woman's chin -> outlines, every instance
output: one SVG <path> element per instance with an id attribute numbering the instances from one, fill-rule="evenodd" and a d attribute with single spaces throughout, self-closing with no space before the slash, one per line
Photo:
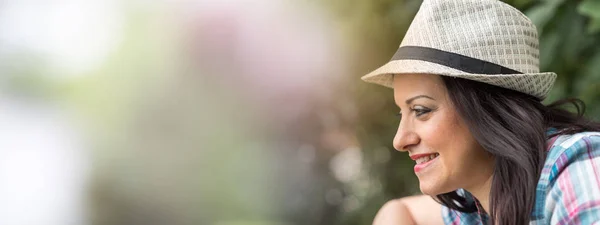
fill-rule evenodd
<path id="1" fill-rule="evenodd" d="M 428 184 L 429 183 L 420 182 L 420 189 L 423 194 L 433 196 L 444 193 L 446 192 L 442 192 L 442 190 L 434 185 Z"/>

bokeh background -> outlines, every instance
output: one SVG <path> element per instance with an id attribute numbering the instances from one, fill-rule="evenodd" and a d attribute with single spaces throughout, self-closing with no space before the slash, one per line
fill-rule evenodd
<path id="1" fill-rule="evenodd" d="M 391 89 L 362 83 L 359 77 L 388 61 L 395 51 L 422 0 L 86 0 L 5 0 L 0 3 L 0 224 L 15 225 L 198 225 L 301 225 L 370 224 L 377 210 L 388 200 L 420 193 L 408 156 L 392 149 L 391 142 L 398 122 Z M 541 48 L 541 71 L 555 71 L 560 75 L 546 103 L 565 97 L 579 97 L 587 103 L 587 117 L 600 120 L 600 0 L 514 0 L 506 2 L 524 11 L 539 27 Z"/>

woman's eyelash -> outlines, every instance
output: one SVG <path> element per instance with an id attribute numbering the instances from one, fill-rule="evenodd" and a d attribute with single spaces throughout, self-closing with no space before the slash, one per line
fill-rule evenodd
<path id="1" fill-rule="evenodd" d="M 416 111 L 416 116 L 420 116 L 427 113 L 431 112 L 431 109 L 423 108 L 414 108 L 412 109 L 415 113 Z"/>
<path id="2" fill-rule="evenodd" d="M 415 108 L 411 108 L 410 110 L 416 113 L 414 114 L 418 117 L 427 113 L 431 112 L 433 110 L 426 108 L 422 107 L 419 107 Z M 402 118 L 402 112 L 400 112 L 396 114 L 397 117 Z"/>

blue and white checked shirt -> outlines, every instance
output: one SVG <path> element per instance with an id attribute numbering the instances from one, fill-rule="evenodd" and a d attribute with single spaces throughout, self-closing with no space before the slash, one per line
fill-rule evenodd
<path id="1" fill-rule="evenodd" d="M 541 224 L 546 225 L 563 225 L 567 224 L 580 225 L 600 225 L 600 132 L 585 132 L 572 135 L 560 135 L 548 140 L 548 155 L 537 186 L 534 209 L 531 215 L 530 224 L 535 225 Z M 442 215 L 445 224 L 457 225 L 487 224 L 490 217 L 482 210 L 472 213 L 464 213 L 442 206 Z M 473 199 L 472 195 L 462 189 L 458 191 L 463 193 L 465 197 Z M 555 132 L 554 128 L 548 132 Z"/>

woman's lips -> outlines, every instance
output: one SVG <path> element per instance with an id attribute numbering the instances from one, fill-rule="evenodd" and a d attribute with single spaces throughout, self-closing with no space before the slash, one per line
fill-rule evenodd
<path id="1" fill-rule="evenodd" d="M 433 153 L 428 153 L 420 154 L 410 155 L 409 157 L 413 160 L 417 160 L 419 158 L 427 156 L 434 154 L 439 154 L 435 152 L 431 152 Z"/>
<path id="2" fill-rule="evenodd" d="M 432 154 L 422 154 L 411 156 L 412 159 L 416 161 L 416 160 L 421 158 L 424 157 L 431 157 L 429 156 L 433 154 L 437 155 L 432 159 L 429 159 L 428 161 L 416 164 L 414 167 L 415 174 L 420 172 L 427 167 L 437 160 L 439 158 L 439 154 L 435 153 L 430 153 Z"/>

